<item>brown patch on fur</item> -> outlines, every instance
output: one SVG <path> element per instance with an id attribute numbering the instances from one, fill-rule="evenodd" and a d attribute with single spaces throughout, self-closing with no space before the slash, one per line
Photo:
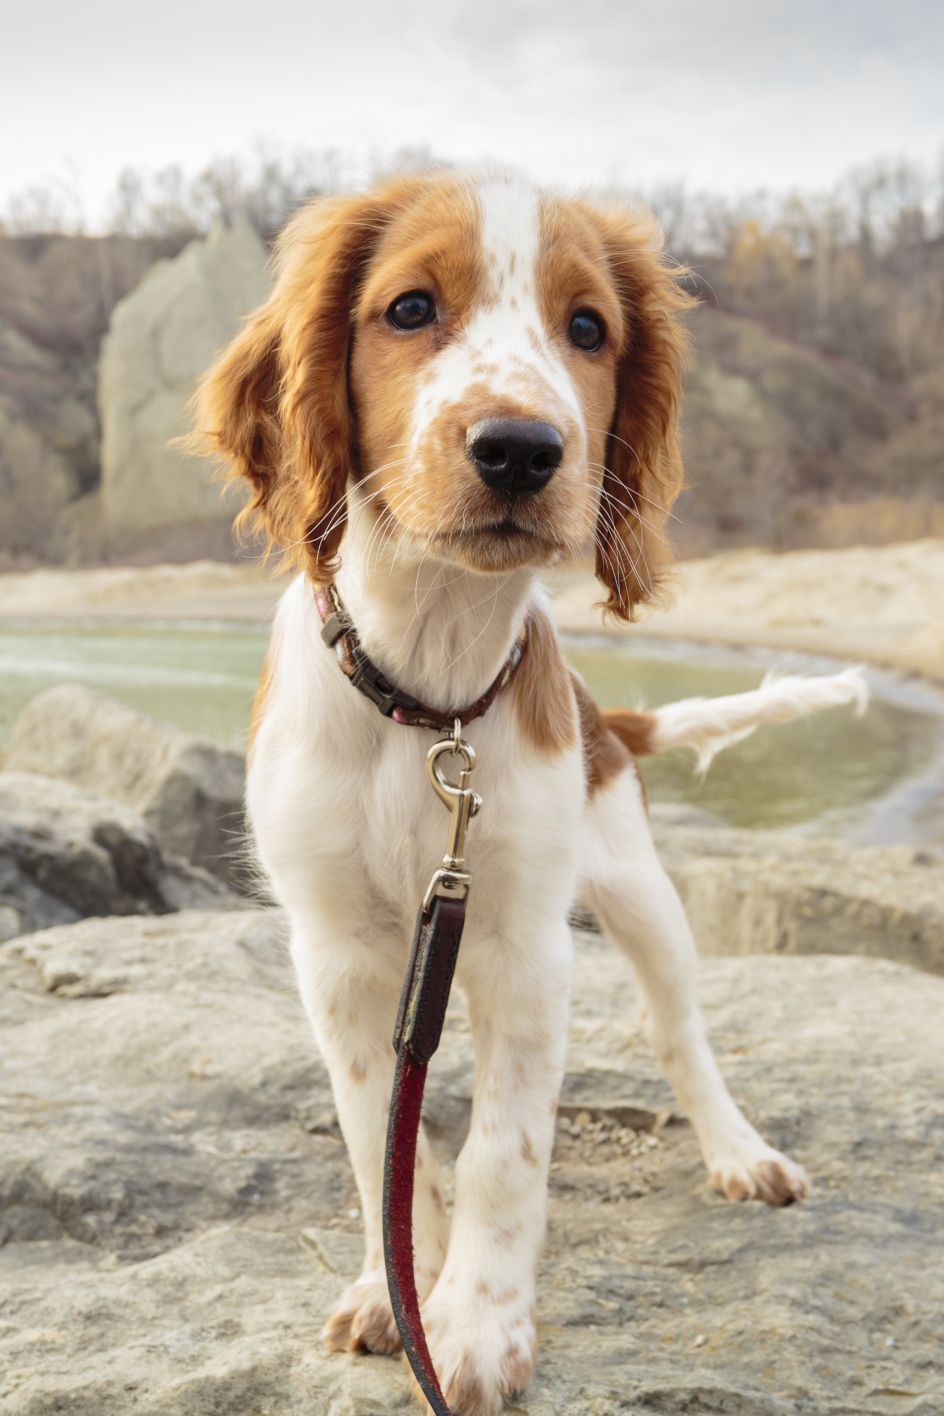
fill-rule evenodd
<path id="1" fill-rule="evenodd" d="M 628 768 L 636 769 L 647 810 L 648 798 L 646 787 L 634 758 L 652 753 L 651 739 L 655 722 L 654 715 L 623 710 L 607 710 L 602 712 L 581 680 L 573 673 L 571 677 L 579 713 L 588 795 L 590 799 Z"/>
<path id="2" fill-rule="evenodd" d="M 466 1352 L 460 1360 L 455 1373 L 445 1393 L 447 1404 L 462 1416 L 494 1416 L 495 1409 L 492 1398 L 478 1374 L 476 1358 Z"/>
<path id="3" fill-rule="evenodd" d="M 536 612 L 531 616 L 527 649 L 509 689 L 522 737 L 539 752 L 551 756 L 557 755 L 572 746 L 577 739 L 571 678 L 552 625 L 544 613 Z"/>
<path id="4" fill-rule="evenodd" d="M 491 1296 L 491 1291 L 486 1281 L 479 1279 L 476 1284 L 476 1293 L 479 1297 L 488 1298 Z"/>
<path id="5" fill-rule="evenodd" d="M 512 1287 L 496 1295 L 494 1299 L 495 1303 L 500 1306 L 506 1305 L 516 1300 L 520 1295 L 520 1290 L 516 1287 Z"/>
<path id="6" fill-rule="evenodd" d="M 350 1065 L 349 1070 L 349 1075 L 352 1081 L 358 1084 L 362 1083 L 366 1078 L 367 1074 L 367 1069 L 363 1061 L 359 1058 L 355 1058 Z"/>
<path id="7" fill-rule="evenodd" d="M 621 619 L 632 619 L 635 605 L 653 599 L 661 583 L 666 555 L 661 534 L 666 512 L 682 487 L 683 474 L 677 434 L 678 411 L 688 339 L 678 317 L 696 302 L 680 287 L 686 271 L 669 266 L 661 250 L 661 237 L 652 219 L 617 209 L 599 210 L 584 202 L 545 199 L 538 289 L 546 328 L 556 331 L 570 371 L 579 388 L 587 422 L 589 457 L 603 489 L 596 529 L 597 575 L 610 593 L 605 607 Z M 590 354 L 574 349 L 565 336 L 571 315 L 583 306 L 601 314 L 608 334 L 600 351 Z"/>
<path id="8" fill-rule="evenodd" d="M 618 738 L 623 745 L 636 757 L 651 755 L 654 751 L 653 741 L 657 723 L 656 717 L 654 713 L 617 709 L 602 711 L 602 720 L 607 730 Z"/>
<path id="9" fill-rule="evenodd" d="M 371 1352 L 389 1355 L 401 1350 L 401 1343 L 385 1286 L 379 1283 L 374 1289 L 350 1290 L 344 1295 L 324 1326 L 321 1335 L 323 1342 L 330 1352 Z"/>
<path id="10" fill-rule="evenodd" d="M 709 1183 L 729 1200 L 738 1201 L 758 1199 L 774 1207 L 788 1206 L 809 1195 L 809 1184 L 802 1172 L 794 1173 L 778 1159 L 773 1158 L 759 1162 L 753 1166 L 737 1167 L 727 1176 L 722 1169 L 711 1174 Z"/>
<path id="11" fill-rule="evenodd" d="M 531 1352 L 525 1353 L 515 1344 L 510 1344 L 502 1359 L 502 1383 L 505 1394 L 511 1396 L 525 1391 L 532 1381 L 536 1351 L 533 1347 Z"/>
<path id="12" fill-rule="evenodd" d="M 667 262 L 656 222 L 622 211 L 598 212 L 584 208 L 602 234 L 610 269 L 622 305 L 624 334 L 619 353 L 616 409 L 607 442 L 601 511 L 597 529 L 597 574 L 609 593 L 604 608 L 620 619 L 632 620 L 636 605 L 655 599 L 664 582 L 670 550 L 663 533 L 666 514 L 684 485 L 684 475 L 678 432 L 678 415 L 690 339 L 679 318 L 698 302 L 681 285 L 688 272 Z"/>
<path id="13" fill-rule="evenodd" d="M 522 1157 L 527 1164 L 533 1167 L 538 1167 L 538 1160 L 535 1154 L 530 1136 L 526 1130 L 522 1129 L 521 1150 Z"/>

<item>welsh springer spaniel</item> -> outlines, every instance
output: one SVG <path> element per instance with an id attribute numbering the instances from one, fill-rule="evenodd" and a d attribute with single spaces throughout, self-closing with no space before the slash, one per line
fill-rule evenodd
<path id="1" fill-rule="evenodd" d="M 535 1269 L 545 1225 L 546 1181 L 565 1057 L 573 943 L 567 913 L 579 898 L 633 964 L 647 999 L 652 1045 L 701 1146 L 711 1184 L 728 1197 L 788 1204 L 808 1193 L 803 1169 L 763 1140 L 732 1100 L 713 1057 L 696 1001 L 696 951 L 680 901 L 654 850 L 635 756 L 687 744 L 709 755 L 757 726 L 865 696 L 858 672 L 775 680 L 744 696 L 682 703 L 648 713 L 601 712 L 564 660 L 537 571 L 594 548 L 607 611 L 625 621 L 665 580 L 664 515 L 683 483 L 676 425 L 687 339 L 679 319 L 692 302 L 646 219 L 543 193 L 516 178 L 438 173 L 398 178 L 368 193 L 315 200 L 292 218 L 278 245 L 276 289 L 206 376 L 199 397 L 199 429 L 251 488 L 248 515 L 300 570 L 281 601 L 255 709 L 246 798 L 259 857 L 291 924 L 291 951 L 304 1004 L 329 1069 L 366 1226 L 364 1266 L 328 1318 L 323 1337 L 332 1349 L 392 1352 L 399 1346 L 383 1271 L 380 1180 L 394 1057 L 390 1041 L 417 905 L 441 852 L 444 827 L 423 770 L 431 733 L 384 717 L 345 680 L 323 639 L 314 589 L 334 582 L 369 656 L 398 687 L 441 709 L 475 700 L 495 678 L 527 621 L 527 648 L 512 682 L 465 732 L 479 756 L 475 784 L 486 802 L 468 837 L 475 886 L 457 970 L 474 1029 L 476 1074 L 470 1131 L 457 1162 L 452 1220 L 444 1209 L 436 1159 L 422 1136 L 415 1208 L 416 1272 L 432 1356 L 446 1397 L 458 1416 L 495 1416 L 507 1395 L 528 1387 L 535 1360 Z"/>

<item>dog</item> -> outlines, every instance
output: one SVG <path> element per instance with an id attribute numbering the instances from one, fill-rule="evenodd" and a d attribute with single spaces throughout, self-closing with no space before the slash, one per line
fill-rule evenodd
<path id="1" fill-rule="evenodd" d="M 687 347 L 685 274 L 666 259 L 652 221 L 626 211 L 548 194 L 511 175 L 440 172 L 397 177 L 367 193 L 316 199 L 292 218 L 277 244 L 275 289 L 204 378 L 198 396 L 200 437 L 250 489 L 243 513 L 299 570 L 280 603 L 253 714 L 246 803 L 260 863 L 290 922 L 291 953 L 304 1005 L 329 1071 L 366 1228 L 364 1264 L 325 1324 L 328 1348 L 392 1353 L 400 1347 L 384 1275 L 381 1228 L 382 1165 L 394 1059 L 390 1041 L 418 902 L 442 853 L 446 819 L 430 793 L 423 764 L 433 735 L 382 713 L 344 677 L 323 638 L 317 593 L 332 583 L 364 650 L 390 685 L 441 711 L 474 701 L 497 679 L 520 637 L 525 649 L 486 713 L 461 728 L 477 753 L 476 786 L 485 803 L 469 832 L 468 861 L 475 883 L 457 969 L 474 1032 L 476 1071 L 470 1129 L 456 1164 L 453 1215 L 446 1216 L 436 1158 L 421 1134 L 417 1159 L 415 1273 L 431 1355 L 449 1404 L 459 1416 L 496 1416 L 505 1397 L 528 1387 L 535 1362 L 535 1270 L 546 1222 L 546 1183 L 565 1057 L 573 943 L 567 915 L 578 900 L 631 961 L 646 999 L 652 1046 L 701 1147 L 711 1185 L 728 1197 L 786 1205 L 808 1194 L 804 1169 L 763 1140 L 732 1100 L 711 1051 L 696 999 L 696 952 L 682 905 L 654 850 L 636 757 L 687 744 L 703 758 L 765 723 L 864 698 L 858 672 L 767 681 L 756 692 L 641 712 L 601 712 L 563 657 L 538 571 L 593 551 L 607 613 L 627 621 L 665 585 L 669 560 L 662 525 L 683 480 L 677 425 Z"/>

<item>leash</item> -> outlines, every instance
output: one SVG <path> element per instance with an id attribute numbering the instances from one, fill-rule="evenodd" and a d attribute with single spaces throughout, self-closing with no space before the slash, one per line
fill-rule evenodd
<path id="1" fill-rule="evenodd" d="M 386 1141 L 383 1198 L 383 1231 L 386 1274 L 393 1313 L 408 1361 L 421 1388 L 436 1416 L 451 1416 L 428 1351 L 415 1282 L 413 1239 L 413 1202 L 416 1150 L 428 1064 L 439 1044 L 464 924 L 470 880 L 464 861 L 465 838 L 471 818 L 481 807 L 481 798 L 468 784 L 475 762 L 475 751 L 462 737 L 461 719 L 455 718 L 452 735 L 435 743 L 427 753 L 426 766 L 430 784 L 451 813 L 448 840 L 441 866 L 434 872 L 419 911 L 393 1039 L 397 1059 Z M 456 784 L 446 779 L 439 760 L 448 753 L 464 761 Z"/>
<path id="2" fill-rule="evenodd" d="M 465 841 L 470 822 L 483 802 L 469 784 L 476 759 L 474 749 L 462 736 L 463 725 L 483 715 L 517 670 L 528 643 L 530 627 L 527 619 L 501 671 L 483 695 L 465 708 L 448 713 L 431 707 L 400 691 L 369 658 L 334 584 L 315 589 L 324 642 L 334 650 L 343 674 L 386 716 L 402 724 L 436 729 L 446 734 L 427 752 L 426 771 L 431 787 L 450 813 L 447 845 L 441 863 L 432 876 L 419 910 L 393 1038 L 396 1062 L 385 1149 L 383 1196 L 383 1236 L 386 1275 L 393 1313 L 409 1364 L 435 1416 L 452 1416 L 435 1372 L 424 1332 L 415 1280 L 413 1238 L 413 1204 L 417 1145 L 428 1064 L 439 1044 L 462 935 L 471 878 L 465 866 Z M 462 762 L 456 783 L 444 774 L 442 759 L 448 755 Z"/>

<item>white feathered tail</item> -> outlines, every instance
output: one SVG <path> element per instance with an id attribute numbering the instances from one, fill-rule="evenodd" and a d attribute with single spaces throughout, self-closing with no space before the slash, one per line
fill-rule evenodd
<path id="1" fill-rule="evenodd" d="M 833 675 L 812 676 L 768 674 L 757 690 L 712 698 L 690 698 L 642 713 L 608 711 L 603 714 L 604 721 L 636 755 L 654 755 L 679 747 L 693 748 L 697 755 L 697 770 L 705 772 L 718 752 L 747 737 L 761 724 L 789 722 L 838 705 L 853 704 L 859 716 L 867 709 L 868 689 L 861 667 L 851 667 Z"/>

